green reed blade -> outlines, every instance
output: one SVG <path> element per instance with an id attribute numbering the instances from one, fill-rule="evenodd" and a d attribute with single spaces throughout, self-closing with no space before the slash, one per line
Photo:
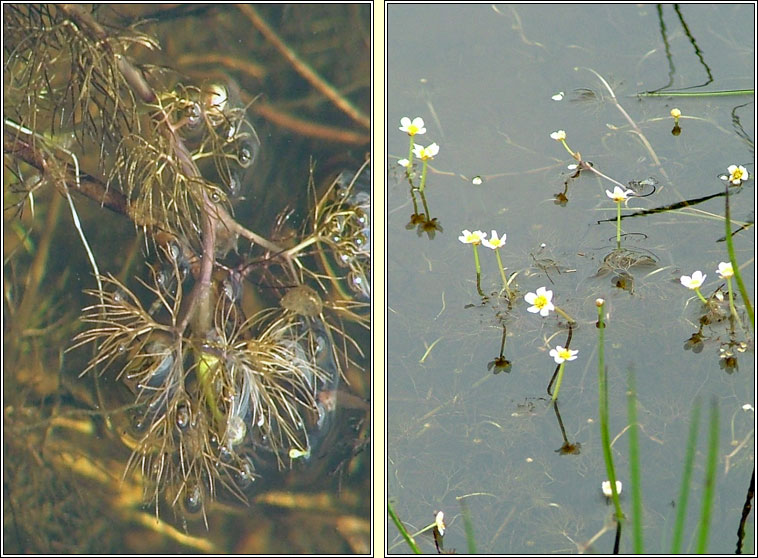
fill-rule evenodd
<path id="1" fill-rule="evenodd" d="M 696 401 L 692 411 L 690 426 L 687 442 L 683 473 L 680 488 L 680 495 L 677 504 L 677 515 L 672 539 L 671 554 L 677 554 L 680 552 L 690 488 L 690 483 L 692 472 L 697 438 L 700 409 L 700 402 Z"/>
<path id="2" fill-rule="evenodd" d="M 387 505 L 389 514 L 399 531 L 410 547 L 415 554 L 421 554 L 420 550 L 411 536 L 396 514 L 391 503 L 388 500 Z"/>
<path id="3" fill-rule="evenodd" d="M 730 219 L 729 192 L 729 183 L 725 187 L 725 218 L 726 236 L 725 238 L 730 261 L 733 267 L 734 275 L 736 281 L 750 320 L 751 325 L 755 330 L 754 316 L 753 309 L 739 270 L 738 264 L 734 250 L 731 228 Z"/>
<path id="4" fill-rule="evenodd" d="M 604 302 L 598 305 L 598 320 L 597 324 L 598 332 L 598 382 L 599 404 L 599 418 L 601 434 L 601 440 L 608 478 L 610 482 L 616 517 L 616 520 L 620 522 L 624 517 L 621 508 L 618 494 L 616 490 L 616 478 L 611 448 L 611 442 L 609 429 L 608 410 L 608 402 L 607 379 L 604 358 L 604 335 L 605 325 L 603 319 L 603 314 Z"/>
<path id="5" fill-rule="evenodd" d="M 705 483 L 698 536 L 697 553 L 703 554 L 707 552 L 707 545 L 714 497 L 715 495 L 716 471 L 718 462 L 718 436 L 719 422 L 718 405 L 715 399 L 711 403 L 709 443 L 706 470 Z"/>
<path id="6" fill-rule="evenodd" d="M 644 554 L 644 544 L 642 527 L 643 523 L 643 514 L 639 452 L 638 428 L 636 407 L 637 403 L 635 377 L 633 371 L 629 377 L 628 406 L 628 420 L 630 425 L 629 434 L 629 454 L 630 480 L 632 499 L 632 525 L 634 552 L 638 554 Z"/>
<path id="7" fill-rule="evenodd" d="M 459 501 L 461 506 L 464 525 L 466 536 L 468 551 L 469 554 L 477 554 L 473 526 L 470 511 L 465 501 L 459 498 Z"/>
<path id="8" fill-rule="evenodd" d="M 701 92 L 673 91 L 648 92 L 638 93 L 637 97 L 675 97 L 679 98 L 686 97 L 714 97 L 725 96 L 754 95 L 754 89 L 740 89 L 738 90 L 725 90 Z"/>

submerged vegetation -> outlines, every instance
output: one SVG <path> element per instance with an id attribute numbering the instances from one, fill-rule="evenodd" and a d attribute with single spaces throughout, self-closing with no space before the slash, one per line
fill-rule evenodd
<path id="1" fill-rule="evenodd" d="M 6 528 L 18 550 L 54 552 L 44 539 L 29 540 L 28 493 L 49 490 L 46 475 L 27 474 L 16 465 L 25 461 L 52 468 L 60 479 L 75 478 L 85 467 L 115 502 L 119 481 L 141 489 L 143 504 L 156 519 L 179 518 L 175 540 L 207 550 L 202 539 L 191 539 L 189 522 L 198 521 L 209 529 L 214 502 L 249 504 L 297 472 L 308 478 L 311 470 L 347 479 L 368 439 L 367 377 L 371 260 L 371 203 L 368 149 L 368 65 L 359 58 L 344 61 L 339 93 L 301 59 L 278 55 L 295 52 L 255 8 L 196 6 L 213 12 L 223 27 L 240 17 L 261 31 L 249 48 L 272 55 L 271 68 L 226 55 L 195 53 L 173 33 L 187 33 L 195 17 L 192 7 L 130 15 L 79 5 L 4 5 L 4 54 L 5 236 L 15 238 L 5 255 L 5 372 L 6 496 Z M 259 102 L 241 86 L 280 73 L 271 83 L 287 89 L 286 70 L 295 75 L 307 69 L 315 96 L 324 93 L 337 110 L 320 107 L 325 123 L 309 122 L 319 111 L 302 108 L 298 119 L 267 101 Z M 278 17 L 286 35 L 309 19 L 340 27 L 347 21 L 367 23 L 340 38 L 345 45 L 365 43 L 369 13 L 361 8 L 280 12 L 274 7 L 263 12 Z M 285 152 L 252 124 L 254 112 L 284 126 L 311 153 Z M 101 440 L 52 436 L 56 424 L 66 423 Z M 59 551 L 92 548 L 72 535 L 61 537 Z M 18 439 L 21 432 L 41 444 L 40 455 Z M 363 403 L 345 411 L 339 404 L 352 398 Z M 208 37 L 185 37 L 200 44 L 214 40 L 212 28 Z M 63 226 L 65 211 L 70 213 L 74 227 Z M 335 144 L 318 150 L 325 136 Z M 157 36 L 169 37 L 162 52 Z M 325 53 L 316 67 L 329 67 Z M 344 545 L 363 545 L 347 536 Z M 77 468 L 62 455 L 76 456 Z M 98 482 L 97 469 L 109 473 Z"/>

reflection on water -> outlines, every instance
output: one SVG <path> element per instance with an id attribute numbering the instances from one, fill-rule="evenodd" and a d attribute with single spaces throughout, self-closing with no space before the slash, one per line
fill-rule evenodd
<path id="1" fill-rule="evenodd" d="M 370 351 L 371 202 L 369 160 L 370 6 L 100 6 L 90 13 L 85 6 L 3 6 L 6 31 L 5 129 L 6 133 L 4 352 L 4 550 L 13 553 L 131 552 L 366 553 L 369 545 Z M 302 69 L 318 72 L 317 80 L 303 81 Z"/>
<path id="2" fill-rule="evenodd" d="M 491 553 L 610 552 L 614 529 L 604 530 L 612 512 L 600 488 L 607 476 L 598 429 L 596 298 L 605 298 L 605 341 L 613 451 L 624 513 L 631 514 L 626 392 L 629 372 L 636 376 L 646 551 L 668 552 L 677 508 L 687 432 L 694 399 L 718 398 L 722 418 L 717 484 L 709 551 L 732 552 L 753 465 L 754 414 L 742 406 L 754 404 L 753 335 L 742 296 L 734 291 L 737 313 L 730 312 L 726 282 L 714 270 L 729 257 L 724 242 L 724 183 L 718 178 L 730 164 L 753 161 L 750 97 L 636 97 L 637 92 L 665 89 L 746 89 L 753 86 L 744 70 L 753 63 L 752 45 L 715 31 L 751 15 L 747 8 L 718 12 L 708 5 L 674 10 L 664 6 L 421 6 L 391 5 L 388 10 L 388 425 L 388 487 L 395 510 L 412 534 L 432 523 L 437 510 L 445 513 L 444 549 L 465 552 L 468 544 L 461 500 L 471 512 L 477 551 Z M 576 320 L 570 348 L 579 350 L 578 359 L 566 363 L 559 401 L 551 412 L 546 387 L 557 370 L 548 352 L 567 340 L 566 319 L 528 314 L 523 296 L 542 286 L 554 292 L 553 302 Z M 730 190 L 736 256 L 751 300 L 753 293 L 752 184 Z M 398 130 L 401 117 L 423 117 L 428 132 L 411 140 L 425 146 L 437 141 L 441 148 L 429 167 L 423 193 L 416 191 L 423 167 L 400 168 L 396 162 L 408 153 L 408 134 Z M 487 246 L 478 246 L 479 274 L 470 248 L 457 241 L 462 230 L 507 233 L 501 265 Z M 684 533 L 696 533 L 705 464 L 698 456 Z M 681 285 L 679 277 L 699 269 L 709 276 L 702 288 L 707 304 Z M 617 186 L 636 194 L 618 207 L 605 193 Z M 390 522 L 388 546 L 393 554 L 408 550 Z M 425 235 L 422 226 L 431 214 L 445 228 Z M 435 539 L 422 535 L 416 538 L 423 552 L 435 552 Z M 671 135 L 673 106 L 680 108 L 680 135 Z M 743 549 L 754 549 L 754 531 L 748 526 Z M 513 295 L 509 300 L 498 269 L 502 264 Z M 629 529 L 622 536 L 621 551 L 632 549 Z M 566 148 L 550 136 L 565 129 Z M 704 454 L 707 436 L 701 434 L 697 449 Z"/>

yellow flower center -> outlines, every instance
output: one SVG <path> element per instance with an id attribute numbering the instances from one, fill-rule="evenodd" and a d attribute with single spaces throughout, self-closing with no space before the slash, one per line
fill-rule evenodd
<path id="1" fill-rule="evenodd" d="M 542 309 L 542 308 L 547 306 L 548 302 L 547 298 L 543 295 L 539 295 L 534 301 L 534 303 L 533 303 L 537 308 Z"/>
<path id="2" fill-rule="evenodd" d="M 566 348 L 562 348 L 558 353 L 559 357 L 563 359 L 563 360 L 567 360 L 572 356 L 570 351 Z"/>
<path id="3" fill-rule="evenodd" d="M 418 132 L 419 128 L 416 126 L 412 124 L 408 126 L 407 132 L 410 136 L 414 136 Z"/>
<path id="4" fill-rule="evenodd" d="M 732 172 L 731 179 L 733 181 L 737 180 L 741 180 L 743 176 L 743 172 L 739 167 Z"/>

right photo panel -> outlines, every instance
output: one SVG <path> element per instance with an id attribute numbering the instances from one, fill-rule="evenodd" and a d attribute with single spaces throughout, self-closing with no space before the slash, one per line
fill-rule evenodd
<path id="1" fill-rule="evenodd" d="M 755 553 L 754 482 L 755 385 L 754 322 L 755 282 L 755 94 L 755 4 L 582 4 L 409 4 L 386 4 L 387 286 L 386 341 L 387 553 L 532 554 L 579 553 Z"/>

